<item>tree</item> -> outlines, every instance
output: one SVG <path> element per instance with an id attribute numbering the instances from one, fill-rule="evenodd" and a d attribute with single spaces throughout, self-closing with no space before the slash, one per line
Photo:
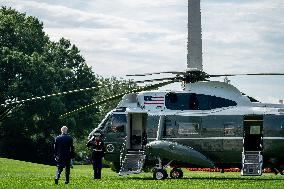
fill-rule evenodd
<path id="1" fill-rule="evenodd" d="M 57 42 L 51 42 L 43 30 L 43 25 L 37 18 L 31 17 L 10 8 L 2 7 L 0 11 L 0 98 L 1 104 L 8 100 L 23 99 L 49 94 L 97 85 L 96 76 L 90 67 L 88 67 L 78 48 L 67 40 L 62 38 Z M 44 100 L 27 103 L 13 109 L 9 117 L 0 123 L 0 143 L 1 147 L 0 154 L 10 157 L 29 160 L 46 162 L 51 161 L 51 153 L 53 141 L 53 137 L 57 134 L 62 124 L 58 118 L 60 114 L 70 109 L 78 107 L 84 104 L 92 102 L 93 97 L 97 92 L 89 92 L 75 94 L 64 97 L 55 97 Z M 97 119 L 93 111 L 80 115 L 75 119 L 84 121 L 69 120 L 68 123 L 75 136 L 80 136 L 85 133 L 93 127 L 93 122 Z M 27 152 L 27 148 L 34 153 L 27 156 L 27 153 L 23 153 L 22 148 Z M 6 111 L 8 107 L 2 107 L 2 111 Z M 50 152 L 46 160 L 46 150 Z"/>
<path id="2" fill-rule="evenodd" d="M 101 85 L 106 87 L 101 88 L 98 96 L 95 96 L 94 101 L 98 101 L 101 99 L 108 98 L 119 94 L 123 94 L 123 93 L 132 91 L 132 90 L 137 88 L 137 84 L 131 81 L 132 80 L 127 80 L 119 79 L 115 77 L 105 78 L 101 77 L 98 77 L 98 80 Z M 98 113 L 101 120 L 104 116 L 105 116 L 107 112 L 115 108 L 121 99 L 117 99 L 106 103 L 98 107 L 99 108 L 99 112 Z"/>
<path id="3" fill-rule="evenodd" d="M 59 115 L 95 101 L 133 89 L 137 86 L 129 81 L 121 80 L 114 78 L 104 78 L 97 76 L 87 64 L 81 55 L 79 49 L 68 40 L 63 38 L 56 42 L 52 42 L 43 30 L 43 25 L 38 19 L 19 12 L 13 9 L 2 7 L 0 10 L 0 102 L 2 105 L 5 101 L 16 100 L 20 100 L 38 96 L 88 87 L 98 86 L 99 81 L 104 87 L 93 91 L 76 93 L 63 96 L 47 98 L 44 100 L 33 101 L 13 106 L 0 106 L 0 156 L 42 163 L 52 163 L 53 158 L 52 154 L 54 138 L 58 133 L 60 128 L 63 124 L 68 126 L 79 145 L 81 151 L 84 151 L 82 145 L 91 131 L 108 111 L 116 106 L 119 100 L 107 103 L 99 108 L 100 112 L 94 108 L 87 111 L 78 113 L 70 117 L 63 120 L 59 120 Z"/>

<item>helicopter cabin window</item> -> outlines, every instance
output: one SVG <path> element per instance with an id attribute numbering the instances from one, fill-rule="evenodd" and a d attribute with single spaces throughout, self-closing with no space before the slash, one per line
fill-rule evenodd
<path id="1" fill-rule="evenodd" d="M 228 123 L 224 123 L 224 136 L 240 136 L 242 135 L 242 131 L 240 126 L 237 123 L 233 122 L 226 122 Z"/>
<path id="2" fill-rule="evenodd" d="M 163 136 L 168 137 L 172 137 L 176 135 L 176 128 L 175 121 L 171 119 L 166 117 L 165 120 L 164 125 Z"/>
<path id="3" fill-rule="evenodd" d="M 126 115 L 124 114 L 112 114 L 108 119 L 106 123 L 106 127 L 108 132 L 118 133 L 120 132 L 124 132 L 126 125 L 127 121 L 126 120 Z"/>
<path id="4" fill-rule="evenodd" d="M 236 106 L 238 104 L 234 101 L 230 100 L 219 97 L 201 94 L 189 93 L 175 93 L 171 92 L 166 95 L 165 104 L 167 109 L 174 110 L 209 110 L 219 108 L 232 106 Z"/>
<path id="5" fill-rule="evenodd" d="M 199 128 L 199 124 L 197 123 L 193 123 L 179 122 L 178 125 L 178 133 L 184 135 L 197 135 L 198 133 Z"/>

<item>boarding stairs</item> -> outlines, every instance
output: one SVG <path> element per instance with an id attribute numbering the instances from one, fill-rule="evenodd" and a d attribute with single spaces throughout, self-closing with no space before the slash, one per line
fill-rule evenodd
<path id="1" fill-rule="evenodd" d="M 258 176 L 262 175 L 263 155 L 262 157 L 261 151 L 243 151 L 242 154 L 242 166 L 241 175 L 246 176 Z"/>
<path id="2" fill-rule="evenodd" d="M 120 177 L 121 176 L 131 174 L 136 174 L 141 173 L 143 166 L 145 161 L 146 155 L 144 150 L 127 150 L 127 151 L 123 158 L 121 162 L 121 168 L 119 172 Z"/>

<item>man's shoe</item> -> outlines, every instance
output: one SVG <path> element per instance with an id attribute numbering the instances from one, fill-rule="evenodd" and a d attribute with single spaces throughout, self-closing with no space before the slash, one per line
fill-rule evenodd
<path id="1" fill-rule="evenodd" d="M 58 179 L 55 179 L 55 184 L 58 185 Z"/>

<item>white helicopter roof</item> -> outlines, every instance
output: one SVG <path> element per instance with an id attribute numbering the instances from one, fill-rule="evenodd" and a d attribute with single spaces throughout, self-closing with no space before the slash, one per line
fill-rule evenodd
<path id="1" fill-rule="evenodd" d="M 133 108 L 137 107 L 137 94 L 135 93 L 131 93 L 124 95 L 121 100 L 117 106 L 118 107 L 124 107 Z"/>
<path id="2" fill-rule="evenodd" d="M 188 115 L 194 116 L 219 115 L 228 115 L 251 114 L 276 114 L 276 115 L 284 113 L 284 106 L 282 105 L 267 104 L 257 103 L 252 103 L 248 97 L 244 95 L 235 87 L 229 84 L 223 82 L 213 81 L 208 81 L 206 82 L 199 82 L 186 84 L 183 90 L 176 91 L 172 90 L 168 90 L 160 91 L 156 90 L 150 91 L 143 91 L 137 94 L 135 93 L 128 94 L 124 96 L 118 106 L 118 107 L 126 107 L 128 112 L 144 113 L 147 112 L 154 115 L 175 114 L 187 116 Z M 165 102 L 166 94 L 171 92 L 178 93 L 190 93 L 201 94 L 205 95 L 214 96 L 226 99 L 236 102 L 237 106 L 223 107 L 205 110 L 176 110 L 166 109 Z"/>
<path id="3" fill-rule="evenodd" d="M 171 90 L 157 91 L 158 90 L 150 91 L 146 91 L 140 92 L 137 96 L 138 106 L 141 106 L 142 109 L 146 108 L 146 110 L 155 112 L 162 111 L 171 111 L 173 110 L 168 110 L 165 106 L 165 104 L 166 94 L 171 92 L 178 93 L 190 93 L 201 94 L 210 96 L 214 96 L 233 101 L 239 106 L 252 106 L 252 104 L 248 97 L 243 95 L 242 94 L 238 89 L 231 85 L 223 82 L 213 81 L 207 81 L 203 82 L 189 83 L 185 85 L 184 90 L 180 90 L 178 91 L 174 90 L 170 91 Z M 175 112 L 177 111 L 172 111 Z"/>
<path id="4" fill-rule="evenodd" d="M 142 95 L 153 94 L 159 95 L 160 94 L 164 94 L 170 92 L 182 93 L 187 92 L 207 95 L 219 97 L 234 101 L 239 105 L 246 105 L 249 103 L 251 103 L 248 97 L 244 96 L 237 88 L 230 84 L 222 82 L 216 81 L 200 81 L 193 83 L 189 83 L 185 85 L 184 90 L 180 91 L 171 91 L 167 90 L 165 91 L 159 91 L 155 90 L 151 91 L 146 91 L 140 92 L 138 96 Z"/>
<path id="5" fill-rule="evenodd" d="M 243 95 L 242 94 L 237 88 L 230 84 L 222 82 L 216 81 L 201 81 L 199 82 L 193 83 L 189 83 L 185 85 L 184 91 L 187 91 L 192 93 L 209 95 L 211 96 L 215 96 L 231 100 L 235 101 L 238 105 L 244 105 L 250 103 L 250 102 L 249 98 Z"/>

